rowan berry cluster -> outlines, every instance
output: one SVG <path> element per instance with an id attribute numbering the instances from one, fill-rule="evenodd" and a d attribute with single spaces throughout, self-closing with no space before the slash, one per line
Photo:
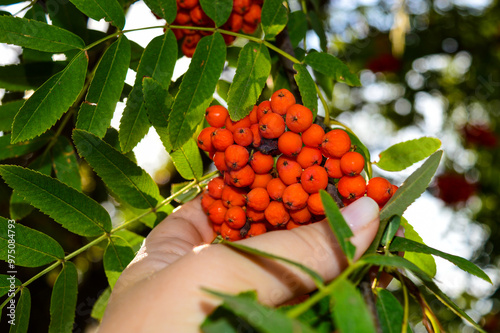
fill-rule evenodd
<path id="1" fill-rule="evenodd" d="M 362 173 L 365 163 L 364 157 L 352 146 L 350 136 L 343 129 L 333 129 L 325 133 L 324 127 L 313 123 L 313 113 L 307 107 L 297 104 L 293 94 L 284 88 L 275 92 L 269 101 L 265 101 L 254 107 L 249 115 L 238 121 L 231 120 L 225 107 L 218 105 L 210 106 L 206 111 L 206 119 L 210 127 L 203 128 L 198 137 L 198 146 L 209 154 L 221 176 L 213 179 L 208 183 L 208 188 L 202 197 L 202 206 L 212 223 L 214 230 L 224 238 L 232 241 L 261 234 L 271 230 L 290 229 L 324 219 L 324 210 L 319 192 L 326 189 L 338 191 L 345 206 L 366 194 L 373 199 L 382 207 L 398 188 L 382 177 L 372 178 L 367 185 Z"/>
<path id="2" fill-rule="evenodd" d="M 261 20 L 261 12 L 263 0 L 233 0 L 233 6 L 232 11 L 227 21 L 221 28 L 227 30 L 235 32 L 241 31 L 246 34 L 253 34 Z M 206 14 L 202 9 L 198 0 L 177 0 L 177 15 L 173 24 L 176 25 L 206 27 L 215 27 L 214 23 Z M 185 56 L 192 57 L 199 40 L 205 35 L 211 34 L 211 31 L 202 31 L 190 29 L 172 29 L 176 36 L 177 40 L 182 40 L 181 48 Z M 224 39 L 227 45 L 231 44 L 236 37 L 223 34 Z"/>

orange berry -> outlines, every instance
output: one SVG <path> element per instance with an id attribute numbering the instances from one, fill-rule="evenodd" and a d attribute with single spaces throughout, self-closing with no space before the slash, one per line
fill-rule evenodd
<path id="1" fill-rule="evenodd" d="M 223 34 L 222 36 L 226 45 L 230 45 L 236 38 L 235 36 L 227 35 L 228 34 Z"/>
<path id="2" fill-rule="evenodd" d="M 177 24 L 182 25 L 186 25 L 186 24 L 191 22 L 191 17 L 189 12 L 184 10 L 178 10 L 177 15 L 174 22 Z"/>
<path id="3" fill-rule="evenodd" d="M 298 154 L 296 159 L 297 161 L 301 166 L 304 169 L 314 165 L 321 165 L 323 158 L 321 151 L 317 148 L 308 147 L 306 146 L 307 147 L 302 147 L 302 149 L 299 154 Z"/>
<path id="4" fill-rule="evenodd" d="M 314 193 L 309 196 L 307 203 L 307 206 L 310 212 L 315 215 L 324 215 L 325 213 L 321 198 L 319 193 Z"/>
<path id="5" fill-rule="evenodd" d="M 183 53 L 186 57 L 191 58 L 193 57 L 196 50 L 196 46 L 192 47 L 187 46 L 187 44 L 183 42 L 181 46 L 182 51 Z M 186 38 L 185 39 L 186 41 Z"/>
<path id="6" fill-rule="evenodd" d="M 257 188 L 253 189 L 248 193 L 246 198 L 247 202 L 247 206 L 259 211 L 262 211 L 266 209 L 270 202 L 270 198 L 268 193 L 266 189 L 262 188 Z"/>
<path id="7" fill-rule="evenodd" d="M 251 128 L 240 128 L 236 130 L 233 133 L 234 142 L 239 145 L 245 147 L 250 145 L 253 141 L 253 135 L 250 129 Z"/>
<path id="8" fill-rule="evenodd" d="M 287 131 L 280 136 L 278 140 L 278 148 L 280 152 L 287 156 L 297 156 L 300 152 L 302 148 L 302 140 L 299 134 L 293 132 Z"/>
<path id="9" fill-rule="evenodd" d="M 234 144 L 226 148 L 225 153 L 225 159 L 226 165 L 229 170 L 238 170 L 244 167 L 248 162 L 249 157 L 249 153 L 246 148 L 239 145 Z"/>
<path id="10" fill-rule="evenodd" d="M 253 170 L 250 165 L 247 164 L 247 165 L 242 168 L 238 170 L 233 170 L 229 172 L 230 177 L 232 185 L 236 186 L 237 187 L 245 187 L 249 186 L 253 183 L 255 176 L 255 174 Z"/>
<path id="11" fill-rule="evenodd" d="M 275 226 L 280 226 L 284 225 L 289 221 L 290 217 L 290 216 L 287 210 L 283 204 L 283 203 L 276 201 L 271 201 L 269 205 L 266 209 L 264 213 L 265 213 L 266 220 L 272 225 Z"/>
<path id="12" fill-rule="evenodd" d="M 267 101 L 267 100 L 260 103 L 257 110 L 257 115 L 259 121 L 264 115 L 265 115 L 272 112 L 271 105 L 270 101 Z"/>
<path id="13" fill-rule="evenodd" d="M 250 158 L 250 164 L 254 171 L 259 174 L 264 174 L 269 172 L 272 170 L 274 163 L 274 159 L 272 156 L 264 154 L 259 151 L 255 151 Z"/>
<path id="14" fill-rule="evenodd" d="M 220 231 L 220 235 L 221 235 L 223 239 L 230 241 L 236 241 L 242 239 L 239 229 L 234 229 L 228 226 L 227 223 L 222 223 Z"/>
<path id="15" fill-rule="evenodd" d="M 286 89 L 280 89 L 272 94 L 270 101 L 271 105 L 271 108 L 273 112 L 281 115 L 285 115 L 288 108 L 296 103 L 296 102 L 295 98 L 291 92 Z"/>
<path id="16" fill-rule="evenodd" d="M 282 182 L 280 178 L 273 178 L 273 179 L 269 181 L 266 188 L 271 199 L 278 201 L 282 201 L 282 199 L 283 193 L 286 188 L 286 185 Z"/>
<path id="17" fill-rule="evenodd" d="M 213 157 L 214 164 L 219 171 L 227 171 L 228 169 L 225 160 L 225 156 L 224 152 L 220 151 L 216 151 Z"/>
<path id="18" fill-rule="evenodd" d="M 213 105 L 206 109 L 205 116 L 207 121 L 211 126 L 216 127 L 223 127 L 225 124 L 226 120 L 228 117 L 228 111 L 224 106 L 218 105 Z"/>
<path id="19" fill-rule="evenodd" d="M 341 169 L 340 164 L 340 159 L 336 158 L 328 158 L 325 162 L 324 167 L 327 172 L 328 176 L 328 177 L 337 179 L 342 177 L 344 175 Z"/>
<path id="20" fill-rule="evenodd" d="M 275 113 L 268 113 L 262 117 L 259 121 L 259 125 L 260 133 L 264 138 L 271 139 L 277 138 L 282 135 L 285 131 L 285 122 L 283 118 L 279 114 Z"/>
<path id="21" fill-rule="evenodd" d="M 183 38 L 184 36 L 183 29 L 172 29 L 173 32 L 176 38 L 176 40 L 179 40 Z"/>
<path id="22" fill-rule="evenodd" d="M 301 178 L 301 182 L 302 186 L 306 192 L 311 193 L 315 193 L 322 189 L 326 188 L 328 184 L 328 175 L 325 169 L 319 165 L 315 165 L 305 169 L 302 173 Z"/>
<path id="23" fill-rule="evenodd" d="M 217 235 L 220 235 L 221 233 L 221 225 L 213 224 L 212 227 L 214 231 Z"/>
<path id="24" fill-rule="evenodd" d="M 273 177 L 270 173 L 262 174 L 257 174 L 256 172 L 255 177 L 253 182 L 250 186 L 251 189 L 258 188 L 266 188 L 268 183 L 273 179 Z"/>
<path id="25" fill-rule="evenodd" d="M 306 131 L 312 124 L 313 120 L 313 114 L 310 109 L 302 105 L 298 104 L 294 104 L 287 109 L 286 114 L 286 124 L 289 130 L 293 132 L 298 133 Z"/>
<path id="26" fill-rule="evenodd" d="M 198 5 L 198 0 L 177 0 L 177 3 L 179 7 L 186 9 L 191 9 Z"/>
<path id="27" fill-rule="evenodd" d="M 205 151 L 209 151 L 213 150 L 212 140 L 212 136 L 213 132 L 217 129 L 214 127 L 207 127 L 202 130 L 198 136 L 197 140 L 197 144 L 199 148 Z"/>
<path id="28" fill-rule="evenodd" d="M 282 167 L 287 165 L 291 162 L 296 162 L 296 158 L 292 157 L 284 156 L 286 155 L 281 155 L 278 159 L 276 163 L 276 169 L 279 173 L 279 171 Z"/>
<path id="29" fill-rule="evenodd" d="M 249 24 L 248 22 L 244 21 L 243 22 L 242 29 L 241 29 L 243 33 L 248 34 L 253 34 L 257 28 L 257 25 Z"/>
<path id="30" fill-rule="evenodd" d="M 298 227 L 302 226 L 303 225 L 292 220 L 289 220 L 286 226 L 287 231 L 288 230 L 291 230 Z"/>
<path id="31" fill-rule="evenodd" d="M 208 26 L 211 22 L 211 20 L 202 9 L 201 6 L 198 5 L 196 6 L 190 10 L 190 16 L 193 23 L 200 26 Z"/>
<path id="32" fill-rule="evenodd" d="M 185 38 L 183 41 L 183 46 L 185 46 L 187 48 L 195 48 L 201 38 L 201 35 L 197 33 L 190 35 L 185 37 Z"/>
<path id="33" fill-rule="evenodd" d="M 207 214 L 209 218 L 212 223 L 217 224 L 222 224 L 224 221 L 224 219 L 227 209 L 223 204 L 224 203 L 220 200 L 215 200 L 208 208 L 208 212 Z"/>
<path id="34" fill-rule="evenodd" d="M 226 185 L 222 177 L 216 177 L 211 180 L 208 184 L 207 189 L 208 187 L 208 193 L 215 199 L 221 199 L 222 195 L 222 191 Z"/>
<path id="35" fill-rule="evenodd" d="M 341 177 L 337 185 L 339 193 L 346 199 L 357 199 L 365 194 L 366 187 L 366 183 L 363 177 L 359 175 L 353 177 L 345 176 Z"/>
<path id="36" fill-rule="evenodd" d="M 250 207 L 247 207 L 246 210 L 247 220 L 251 222 L 251 223 L 256 222 L 264 221 L 265 218 L 264 211 L 259 211 L 254 209 Z"/>
<path id="37" fill-rule="evenodd" d="M 254 237 L 263 234 L 267 231 L 266 224 L 264 223 L 252 223 L 250 226 L 250 228 L 247 233 L 246 237 Z"/>
<path id="38" fill-rule="evenodd" d="M 307 204 L 307 199 L 308 201 L 309 194 L 305 191 L 300 183 L 297 183 L 290 185 L 284 190 L 282 200 L 286 208 L 290 210 L 296 210 L 304 208 Z"/>
<path id="39" fill-rule="evenodd" d="M 259 124 L 252 124 L 250 128 L 250 131 L 251 129 L 253 139 L 252 146 L 255 148 L 259 147 L 261 143 L 261 136 L 259 126 Z"/>
<path id="40" fill-rule="evenodd" d="M 248 11 L 251 5 L 251 0 L 233 0 L 233 11 L 237 13 L 242 15 Z"/>
<path id="41" fill-rule="evenodd" d="M 258 106 L 255 105 L 252 110 L 248 116 L 250 120 L 251 124 L 257 124 L 258 122 L 258 118 L 257 114 Z"/>
<path id="42" fill-rule="evenodd" d="M 242 28 L 243 24 L 243 16 L 234 12 L 232 12 L 228 20 L 225 24 L 229 31 L 230 30 L 234 32 L 238 32 Z"/>
<path id="43" fill-rule="evenodd" d="M 303 132 L 302 133 L 302 137 L 303 143 L 307 146 L 311 147 L 318 148 L 321 146 L 325 132 L 321 126 L 316 124 L 312 124 L 308 129 Z"/>
<path id="44" fill-rule="evenodd" d="M 203 210 L 207 215 L 208 211 L 209 206 L 217 199 L 215 199 L 206 191 L 202 193 L 201 204 Z"/>
<path id="45" fill-rule="evenodd" d="M 363 156 L 357 152 L 347 152 L 341 157 L 340 162 L 340 167 L 343 173 L 347 175 L 352 176 L 359 175 L 363 169 L 365 161 Z"/>
<path id="46" fill-rule="evenodd" d="M 253 25 L 257 25 L 260 23 L 261 19 L 261 8 L 260 6 L 256 4 L 252 4 L 247 12 L 245 13 L 243 17 L 244 21 L 248 23 Z"/>
<path id="47" fill-rule="evenodd" d="M 297 223 L 303 224 L 307 223 L 311 220 L 312 216 L 309 210 L 306 205 L 304 208 L 296 210 L 290 210 L 289 214 L 292 220 Z"/>
<path id="48" fill-rule="evenodd" d="M 229 146 L 233 144 L 234 141 L 232 132 L 227 129 L 221 128 L 217 128 L 212 134 L 212 147 L 219 151 L 225 151 Z"/>
<path id="49" fill-rule="evenodd" d="M 393 193 L 392 184 L 386 179 L 382 177 L 375 177 L 370 179 L 366 187 L 366 192 L 367 196 L 371 198 L 377 202 L 381 207 L 392 197 Z"/>
<path id="50" fill-rule="evenodd" d="M 245 117 L 237 121 L 232 121 L 229 116 L 226 119 L 225 125 L 227 129 L 231 131 L 231 132 L 235 132 L 235 131 L 240 128 L 244 128 L 246 127 L 248 128 L 252 125 L 248 116 Z"/>
<path id="51" fill-rule="evenodd" d="M 302 168 L 298 162 L 294 161 L 289 161 L 285 163 L 284 163 L 280 169 L 278 169 L 278 173 L 279 177 L 282 181 L 284 184 L 289 185 L 300 182 L 302 172 Z"/>
<path id="52" fill-rule="evenodd" d="M 246 202 L 244 194 L 246 192 L 238 188 L 236 188 L 232 186 L 225 186 L 222 191 L 221 195 L 221 199 L 223 204 L 225 207 L 240 206 L 244 206 Z"/>
<path id="53" fill-rule="evenodd" d="M 238 206 L 233 206 L 229 208 L 228 208 L 225 215 L 224 222 L 230 227 L 234 229 L 239 229 L 243 227 L 245 225 L 246 221 L 246 213 L 242 207 Z"/>
<path id="54" fill-rule="evenodd" d="M 392 195 L 394 195 L 395 194 L 399 187 L 395 185 L 392 185 Z"/>
<path id="55" fill-rule="evenodd" d="M 339 158 L 350 150 L 351 146 L 351 141 L 348 135 L 344 130 L 338 129 L 334 129 L 324 135 L 322 145 L 321 143 L 321 148 L 325 156 Z"/>

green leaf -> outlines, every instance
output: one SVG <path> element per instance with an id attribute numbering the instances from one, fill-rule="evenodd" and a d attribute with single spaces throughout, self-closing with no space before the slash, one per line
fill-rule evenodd
<path id="1" fill-rule="evenodd" d="M 109 242 L 104 253 L 103 258 L 103 263 L 106 275 L 111 289 L 113 289 L 115 284 L 122 272 L 131 261 L 134 257 L 134 251 L 126 241 L 121 238 L 117 236 L 113 236 L 109 238 Z"/>
<path id="2" fill-rule="evenodd" d="M 315 119 L 318 109 L 318 100 L 315 82 L 307 69 L 305 65 L 299 64 L 294 64 L 293 67 L 297 73 L 294 77 L 300 92 L 302 99 L 303 105 L 310 109 L 312 112 Z"/>
<path id="3" fill-rule="evenodd" d="M 52 155 L 52 164 L 57 178 L 64 183 L 80 191 L 82 190 L 81 176 L 80 174 L 79 167 L 74 149 L 70 141 L 65 137 L 59 136 L 51 151 Z"/>
<path id="4" fill-rule="evenodd" d="M 12 143 L 21 142 L 39 135 L 45 132 L 56 123 L 56 122 L 71 106 L 75 101 L 83 87 L 85 81 L 88 62 L 86 54 L 82 52 L 72 60 L 68 66 L 61 72 L 52 77 L 39 88 L 24 104 L 17 114 L 13 122 L 12 137 Z"/>
<path id="5" fill-rule="evenodd" d="M 111 288 L 109 287 L 102 292 L 95 303 L 94 303 L 91 314 L 91 317 L 99 321 L 101 320 L 103 316 L 108 303 L 111 292 Z"/>
<path id="6" fill-rule="evenodd" d="M 391 267 L 396 268 L 404 268 L 409 270 L 416 274 L 418 274 L 421 279 L 427 281 L 431 281 L 431 277 L 417 266 L 411 262 L 401 257 L 397 256 L 389 256 L 373 254 L 363 256 L 360 260 L 365 263 L 381 266 Z"/>
<path id="7" fill-rule="evenodd" d="M 79 154 L 87 161 L 97 174 L 111 190 L 116 199 L 137 208 L 154 208 L 161 198 L 158 187 L 151 177 L 142 169 L 124 155 L 96 136 L 90 133 L 80 130 L 74 130 L 73 135 L 73 139 Z"/>
<path id="8" fill-rule="evenodd" d="M 474 328 L 480 332 L 486 333 L 470 316 L 449 298 L 446 294 L 442 292 L 439 288 L 432 280 L 428 280 L 422 279 L 422 283 L 446 306 L 451 310 L 457 315 L 462 318 L 468 321 Z M 419 274 L 416 275 L 421 278 Z"/>
<path id="9" fill-rule="evenodd" d="M 203 165 L 199 149 L 194 139 L 190 138 L 184 145 L 178 149 L 171 152 L 170 155 L 175 166 L 180 175 L 185 179 L 191 180 L 192 179 L 200 179 L 203 175 Z"/>
<path id="10" fill-rule="evenodd" d="M 129 43 L 131 47 L 131 57 L 130 61 L 129 68 L 136 72 L 137 72 L 140 61 L 141 58 L 144 52 L 144 48 L 135 42 L 133 41 L 129 41 Z"/>
<path id="11" fill-rule="evenodd" d="M 492 283 L 490 279 L 486 273 L 477 266 L 471 262 L 463 258 L 443 252 L 420 243 L 413 241 L 409 239 L 399 237 L 395 237 L 390 247 L 390 251 L 402 251 L 415 252 L 435 255 L 445 259 L 451 262 L 457 266 L 461 269 L 482 279 L 487 282 Z"/>
<path id="12" fill-rule="evenodd" d="M 9 293 L 10 292 L 15 292 L 16 289 L 22 284 L 20 280 L 15 277 L 11 278 L 13 277 L 10 275 L 0 274 L 0 297 L 5 295 Z"/>
<path id="13" fill-rule="evenodd" d="M 283 5 L 283 0 L 266 0 L 264 3 L 262 8 L 261 21 L 266 40 L 272 39 L 279 33 L 284 29 L 288 21 L 287 10 Z"/>
<path id="14" fill-rule="evenodd" d="M 10 102 L 0 105 L 0 131 L 7 132 L 11 131 L 13 121 L 15 116 L 26 100 L 18 100 L 16 101 Z"/>
<path id="15" fill-rule="evenodd" d="M 380 220 L 382 221 L 394 215 L 402 215 L 409 205 L 415 201 L 426 189 L 436 171 L 443 153 L 442 151 L 438 151 L 430 156 L 424 164 L 408 177 L 386 204 L 380 212 Z"/>
<path id="16" fill-rule="evenodd" d="M 200 187 L 196 186 L 192 187 L 187 191 L 177 196 L 174 200 L 182 204 L 190 201 L 196 197 L 201 191 Z M 176 193 L 183 189 L 183 188 L 191 183 L 192 182 L 183 182 L 181 183 L 172 183 L 171 186 L 171 194 Z"/>
<path id="17" fill-rule="evenodd" d="M 26 90 L 36 89 L 42 85 L 47 79 L 64 69 L 64 65 L 59 62 L 39 62 L 35 63 L 31 63 L 5 66 L 0 67 L 0 86 L 9 91 L 23 92 Z"/>
<path id="18" fill-rule="evenodd" d="M 407 141 L 396 144 L 388 148 L 379 154 L 380 160 L 374 163 L 376 165 L 380 168 L 387 171 L 400 171 L 405 169 L 417 162 L 418 162 L 426 158 L 440 148 L 441 142 L 439 139 L 430 137 L 423 137 L 421 138 Z"/>
<path id="19" fill-rule="evenodd" d="M 12 264 L 24 267 L 38 267 L 64 258 L 64 250 L 53 238 L 43 233 L 14 222 L 10 224 L 8 219 L 0 217 L 0 258 L 10 264 L 9 259 L 13 260 Z M 10 243 L 14 245 L 9 246 Z"/>
<path id="20" fill-rule="evenodd" d="M 49 333 L 57 333 L 72 332 L 75 315 L 78 289 L 78 277 L 76 267 L 72 262 L 65 262 L 63 267 L 56 280 L 52 291 L 50 309 L 51 320 L 49 327 Z"/>
<path id="21" fill-rule="evenodd" d="M 11 133 L 0 136 L 0 160 L 19 157 L 38 150 L 46 145 L 50 140 L 53 134 L 54 133 L 45 133 L 40 136 L 28 141 L 11 144 Z"/>
<path id="22" fill-rule="evenodd" d="M 233 6 L 233 0 L 200 0 L 200 4 L 203 10 L 214 22 L 217 27 L 222 26 L 228 19 L 231 13 Z"/>
<path id="23" fill-rule="evenodd" d="M 266 258 L 275 259 L 289 264 L 294 266 L 298 268 L 311 277 L 311 278 L 315 283 L 318 288 L 324 285 L 324 282 L 322 278 L 318 273 L 303 265 L 299 263 L 289 259 L 272 254 L 253 248 L 243 245 L 240 243 L 229 242 L 224 240 L 221 242 L 225 245 L 243 252 L 246 253 Z"/>
<path id="24" fill-rule="evenodd" d="M 387 246 L 392 240 L 399 228 L 401 224 L 401 216 L 396 215 L 391 218 L 385 231 L 382 238 L 381 243 L 383 246 Z"/>
<path id="25" fill-rule="evenodd" d="M 228 310 L 221 306 L 219 306 L 211 313 L 206 317 L 200 328 L 203 333 L 227 333 L 250 332 L 254 332 L 253 328 L 245 321 Z"/>
<path id="26" fill-rule="evenodd" d="M 15 325 L 11 325 L 10 328 L 9 333 L 17 333 L 28 332 L 29 323 L 31 306 L 31 298 L 30 293 L 28 288 L 25 287 L 21 289 L 20 294 L 15 310 L 15 319 L 14 321 Z"/>
<path id="27" fill-rule="evenodd" d="M 271 61 L 268 49 L 263 43 L 248 42 L 243 48 L 239 54 L 238 62 L 235 75 L 228 94 L 228 108 L 231 119 L 235 121 L 241 119 L 249 114 L 261 94 L 271 70 Z"/>
<path id="28" fill-rule="evenodd" d="M 201 122 L 204 116 L 206 108 L 210 105 L 216 86 L 224 66 L 226 54 L 226 48 L 224 40 L 219 32 L 212 35 L 204 37 L 199 42 L 188 69 L 182 81 L 170 115 L 168 131 L 173 149 L 177 149 L 184 145 L 192 136 L 195 131 L 196 126 Z"/>
<path id="29" fill-rule="evenodd" d="M 8 185 L 29 201 L 34 206 L 51 217 L 65 228 L 74 233 L 84 236 L 97 236 L 103 233 L 111 231 L 111 221 L 109 216 L 105 209 L 99 204 L 87 196 L 55 179 L 44 175 L 38 172 L 17 166 L 9 165 L 2 165 L 0 168 L 0 174 Z"/>
<path id="30" fill-rule="evenodd" d="M 333 319 L 337 329 L 341 332 L 358 333 L 365 333 L 376 332 L 375 326 L 370 312 L 360 293 L 352 283 L 345 279 L 335 280 L 334 287 L 331 292 Z"/>
<path id="31" fill-rule="evenodd" d="M 227 102 L 228 98 L 228 94 L 230 87 L 230 83 L 227 81 L 223 80 L 219 80 L 217 86 L 217 92 L 220 97 L 225 101 Z"/>
<path id="32" fill-rule="evenodd" d="M 304 12 L 300 10 L 289 13 L 288 31 L 290 38 L 291 43 L 293 48 L 296 48 L 299 44 L 305 37 L 308 29 L 307 18 Z"/>
<path id="33" fill-rule="evenodd" d="M 78 35 L 86 41 L 93 41 L 90 36 L 91 32 L 87 28 L 87 23 L 88 17 L 79 10 L 71 2 L 67 1 L 50 0 L 43 3 L 37 2 L 40 8 L 33 18 L 39 20 L 47 13 L 51 21 L 51 24 L 65 29 Z M 30 17 L 24 16 L 28 18 Z"/>
<path id="34" fill-rule="evenodd" d="M 95 134 L 101 138 L 105 135 L 107 129 L 110 125 L 118 100 L 119 101 L 124 85 L 124 81 L 127 73 L 131 55 L 130 43 L 126 37 L 122 36 L 107 49 L 100 61 L 93 78 L 87 94 L 86 99 L 81 105 L 76 126 L 76 128 L 85 130 Z"/>
<path id="35" fill-rule="evenodd" d="M 277 332 L 284 333 L 300 332 L 305 333 L 311 333 L 315 331 L 297 320 L 289 318 L 281 312 L 264 306 L 257 302 L 255 292 L 252 292 L 251 296 L 247 293 L 240 294 L 235 296 L 226 294 L 211 290 L 203 289 L 207 292 L 221 298 L 223 301 L 223 307 L 245 320 L 259 332 L 268 333 L 273 333 Z"/>
<path id="36" fill-rule="evenodd" d="M 403 317 L 404 313 L 403 308 L 399 302 L 394 295 L 390 292 L 382 288 L 377 288 L 376 291 L 377 298 L 376 301 L 376 307 L 380 325 L 382 332 L 387 333 L 398 333 L 402 331 L 403 323 Z"/>
<path id="37" fill-rule="evenodd" d="M 404 252 L 404 258 L 412 262 L 419 267 L 430 276 L 433 277 L 436 275 L 436 263 L 434 258 L 432 255 L 428 254 L 412 252 Z M 404 227 L 405 231 L 404 233 L 406 238 L 425 245 L 422 238 L 419 235 L 414 229 L 412 225 L 403 217 L 401 219 L 401 225 Z"/>
<path id="38" fill-rule="evenodd" d="M 5 16 L 0 16 L 0 43 L 4 43 L 13 44 L 32 49 L 49 52 L 62 52 L 74 49 L 82 49 L 85 45 L 84 41 L 76 35 L 68 31 L 55 26 L 37 21 L 17 17 Z"/>
<path id="39" fill-rule="evenodd" d="M 340 60 L 336 57 L 330 54 L 323 52 L 312 52 L 307 55 L 305 59 L 305 63 L 310 66 L 315 70 L 325 75 L 335 78 L 338 82 L 342 82 L 346 83 L 351 86 L 361 86 L 358 76 L 350 72 L 349 68 Z"/>
<path id="40" fill-rule="evenodd" d="M 156 14 L 161 17 L 165 19 L 168 23 L 172 24 L 175 19 L 177 15 L 177 6 L 175 0 L 145 0 L 146 5 Z"/>
<path id="41" fill-rule="evenodd" d="M 331 196 L 324 190 L 320 190 L 320 194 L 323 205 L 325 209 L 325 214 L 327 218 L 329 224 L 342 250 L 349 260 L 353 260 L 356 249 L 356 247 L 348 240 L 354 235 L 344 219 L 338 207 Z"/>
<path id="42" fill-rule="evenodd" d="M 97 21 L 104 19 L 121 30 L 125 24 L 125 16 L 123 10 L 121 6 L 117 0 L 70 0 L 79 10 L 91 18 Z"/>
<path id="43" fill-rule="evenodd" d="M 143 90 L 146 109 L 149 116 L 149 119 L 160 138 L 167 152 L 171 152 L 172 148 L 168 132 L 168 120 L 170 113 L 173 100 L 172 96 L 155 80 L 152 78 L 145 77 L 143 80 Z"/>
<path id="44" fill-rule="evenodd" d="M 170 84 L 175 64 L 177 60 L 177 41 L 172 31 L 168 30 L 166 34 L 156 37 L 148 44 L 141 58 L 134 86 L 129 96 L 120 124 L 120 143 L 123 152 L 127 152 L 134 148 L 141 139 L 145 136 L 149 129 L 150 125 L 144 103 L 142 81 L 145 76 L 151 77 L 159 82 L 166 90 Z"/>
<path id="45" fill-rule="evenodd" d="M 122 229 L 114 233 L 114 235 L 118 236 L 125 240 L 132 248 L 135 254 L 140 248 L 145 238 L 146 237 L 144 237 L 126 229 Z"/>
<path id="46" fill-rule="evenodd" d="M 318 37 L 319 37 L 321 50 L 325 51 L 326 52 L 328 48 L 327 45 L 327 39 L 325 29 L 323 25 L 324 20 L 320 19 L 315 11 L 309 11 L 308 14 L 309 18 L 309 22 L 312 28 L 316 33 Z"/>

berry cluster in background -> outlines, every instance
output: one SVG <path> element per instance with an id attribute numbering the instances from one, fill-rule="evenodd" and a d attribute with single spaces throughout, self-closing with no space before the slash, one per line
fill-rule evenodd
<path id="1" fill-rule="evenodd" d="M 297 104 L 293 94 L 284 88 L 273 93 L 270 101 L 264 101 L 254 107 L 249 115 L 238 121 L 232 121 L 225 107 L 218 105 L 211 106 L 206 111 L 206 120 L 210 126 L 203 129 L 198 136 L 198 146 L 209 154 L 221 176 L 212 179 L 202 197 L 202 206 L 212 223 L 214 230 L 224 238 L 232 241 L 261 234 L 271 230 L 290 229 L 324 219 L 324 210 L 319 192 L 323 190 L 340 194 L 341 204 L 346 205 L 365 195 L 374 199 L 382 208 L 398 188 L 383 177 L 373 177 L 367 184 L 362 174 L 366 160 L 356 149 L 346 131 L 337 128 L 326 132 L 322 126 L 313 123 L 313 113 L 305 106 Z"/>
<path id="2" fill-rule="evenodd" d="M 263 0 L 233 0 L 233 6 L 232 11 L 227 21 L 221 28 L 222 29 L 234 32 L 242 32 L 246 34 L 253 34 L 260 23 Z M 205 27 L 215 28 L 215 24 L 204 12 L 198 0 L 177 0 L 177 15 L 173 25 Z M 192 57 L 199 41 L 204 35 L 212 34 L 212 31 L 204 31 L 189 29 L 173 29 L 177 39 L 181 42 L 181 47 L 182 51 L 186 57 Z M 229 45 L 234 41 L 235 37 L 226 34 L 222 34 L 227 45 Z"/>

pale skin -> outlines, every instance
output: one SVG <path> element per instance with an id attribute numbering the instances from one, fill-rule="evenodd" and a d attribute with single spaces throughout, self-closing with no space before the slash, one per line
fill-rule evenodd
<path id="1" fill-rule="evenodd" d="M 207 315 L 221 303 L 219 299 L 203 291 L 202 287 L 233 294 L 255 289 L 261 302 L 270 306 L 276 306 L 314 290 L 315 286 L 310 277 L 295 267 L 272 260 L 243 254 L 222 245 L 209 245 L 215 237 L 212 228 L 202 209 L 199 198 L 184 205 L 152 230 L 136 257 L 124 271 L 114 288 L 99 332 L 200 332 L 199 327 Z M 332 281 L 346 266 L 346 261 L 326 221 L 322 221 L 290 230 L 268 232 L 261 236 L 237 241 L 242 244 L 299 262 L 318 272 L 327 281 Z M 379 207 L 371 198 L 363 197 L 342 210 L 342 214 L 354 233 L 351 241 L 356 247 L 355 258 L 359 258 L 367 249 L 375 236 L 379 225 Z"/>

